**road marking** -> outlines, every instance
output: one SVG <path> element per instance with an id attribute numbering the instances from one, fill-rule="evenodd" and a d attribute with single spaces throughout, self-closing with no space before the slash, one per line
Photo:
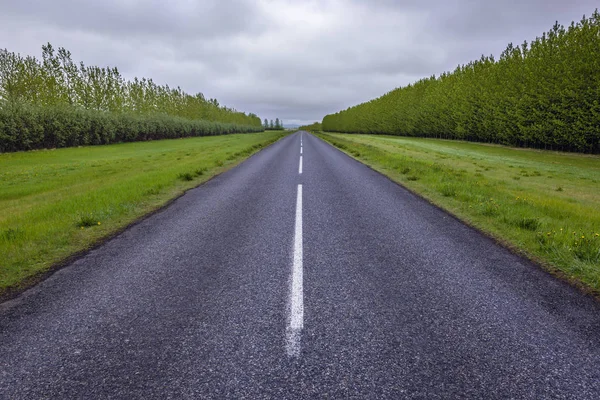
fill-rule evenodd
<path id="1" fill-rule="evenodd" d="M 303 154 L 303 147 L 301 146 L 300 150 L 300 154 Z"/>
<path id="2" fill-rule="evenodd" d="M 302 174 L 303 172 L 303 157 L 301 154 L 299 162 L 299 174 Z"/>
<path id="3" fill-rule="evenodd" d="M 290 316 L 287 329 L 287 337 L 286 350 L 289 357 L 298 357 L 300 353 L 301 341 L 301 332 L 303 328 L 303 316 L 304 312 L 303 299 L 303 239 L 302 216 L 302 185 L 299 183 L 297 191 L 296 216 L 295 223 L 294 246 L 290 296 Z"/>

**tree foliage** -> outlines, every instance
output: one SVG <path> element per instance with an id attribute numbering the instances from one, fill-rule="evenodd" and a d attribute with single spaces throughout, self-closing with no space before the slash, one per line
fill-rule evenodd
<path id="1" fill-rule="evenodd" d="M 56 50 L 49 43 L 42 47 L 42 60 L 0 49 L 0 151 L 24 150 L 52 146 L 65 146 L 79 144 L 109 143 L 122 140 L 136 140 L 220 133 L 262 131 L 261 119 L 253 114 L 248 114 L 220 105 L 216 99 L 206 99 L 202 93 L 192 95 L 184 92 L 180 87 L 174 88 L 157 84 L 151 79 L 144 78 L 128 81 L 123 78 L 117 68 L 90 66 L 72 61 L 70 52 L 63 48 Z M 73 124 L 70 140 L 57 131 Z M 68 120 L 76 117 L 84 118 L 86 122 Z M 98 130 L 109 132 L 115 130 L 115 134 L 100 134 Z M 38 138 L 42 130 L 45 139 Z M 89 139 L 99 134 L 98 139 Z M 83 128 L 89 122 L 90 126 Z"/>
<path id="2" fill-rule="evenodd" d="M 280 121 L 279 118 L 276 118 L 275 121 L 265 119 L 264 122 L 263 128 L 266 130 L 284 130 L 283 121 Z"/>
<path id="3" fill-rule="evenodd" d="M 313 124 L 300 126 L 298 129 L 301 130 L 305 131 L 314 132 L 322 131 L 323 129 L 322 124 L 318 122 L 314 122 Z"/>
<path id="4" fill-rule="evenodd" d="M 550 30 L 530 43 L 524 42 L 521 46 L 508 45 L 497 60 L 492 55 L 457 67 L 454 71 L 423 79 L 413 84 L 392 91 L 376 99 L 327 116 L 323 120 L 323 129 L 329 131 L 430 137 L 499 143 L 507 145 L 595 153 L 600 152 L 600 15 L 597 10 L 588 18 L 584 17 L 579 23 L 572 23 L 567 29 L 557 23 Z"/>

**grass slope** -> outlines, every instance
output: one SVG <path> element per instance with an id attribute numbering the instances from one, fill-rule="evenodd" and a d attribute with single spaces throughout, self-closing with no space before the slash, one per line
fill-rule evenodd
<path id="1" fill-rule="evenodd" d="M 142 216 L 158 208 L 182 193 L 241 161 L 260 149 L 282 137 L 284 133 L 272 132 L 168 140 L 5 154 L 0 154 L 0 296 L 29 283 L 42 273 L 75 253 L 91 247 L 101 239 L 116 232 Z"/>
<path id="2" fill-rule="evenodd" d="M 516 149 L 498 146 L 455 141 L 385 136 L 322 133 L 318 136 L 460 218 L 494 237 L 575 283 L 581 283 L 596 294 L 600 294 L 600 157 L 525 149 Z"/>

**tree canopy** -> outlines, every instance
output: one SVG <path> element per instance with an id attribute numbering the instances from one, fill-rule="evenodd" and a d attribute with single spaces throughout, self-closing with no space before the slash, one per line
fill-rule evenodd
<path id="1" fill-rule="evenodd" d="M 600 15 L 597 9 L 591 16 L 571 25 L 567 28 L 556 23 L 550 30 L 530 43 L 525 42 L 517 46 L 510 43 L 497 60 L 490 55 L 457 67 L 454 71 L 422 79 L 416 83 L 393 90 L 378 98 L 325 117 L 322 128 L 327 131 L 418 136 L 490 142 L 509 145 L 594 153 L 600 152 Z"/>
<path id="2" fill-rule="evenodd" d="M 72 60 L 70 52 L 63 48 L 56 49 L 49 43 L 42 47 L 42 60 L 0 49 L 0 152 L 52 147 L 57 147 L 191 136 L 196 136 L 240 132 L 254 132 L 263 130 L 260 118 L 254 114 L 246 114 L 219 104 L 216 99 L 206 99 L 202 93 L 188 94 L 179 87 L 173 88 L 168 85 L 159 85 L 147 78 L 125 80 L 116 67 L 86 66 L 82 61 L 78 64 Z"/>

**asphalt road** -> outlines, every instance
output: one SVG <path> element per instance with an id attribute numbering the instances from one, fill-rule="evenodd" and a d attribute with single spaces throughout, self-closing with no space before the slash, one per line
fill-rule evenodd
<path id="1" fill-rule="evenodd" d="M 164 210 L 139 223 L 14 300 L 0 305 L 0 399 L 77 398 L 148 399 L 157 398 L 393 398 L 451 398 L 600 399 L 600 304 L 495 244 L 489 239 L 311 135 L 296 133 L 265 149 L 237 167 L 186 194 Z M 302 139 L 302 174 L 299 163 Z"/>

